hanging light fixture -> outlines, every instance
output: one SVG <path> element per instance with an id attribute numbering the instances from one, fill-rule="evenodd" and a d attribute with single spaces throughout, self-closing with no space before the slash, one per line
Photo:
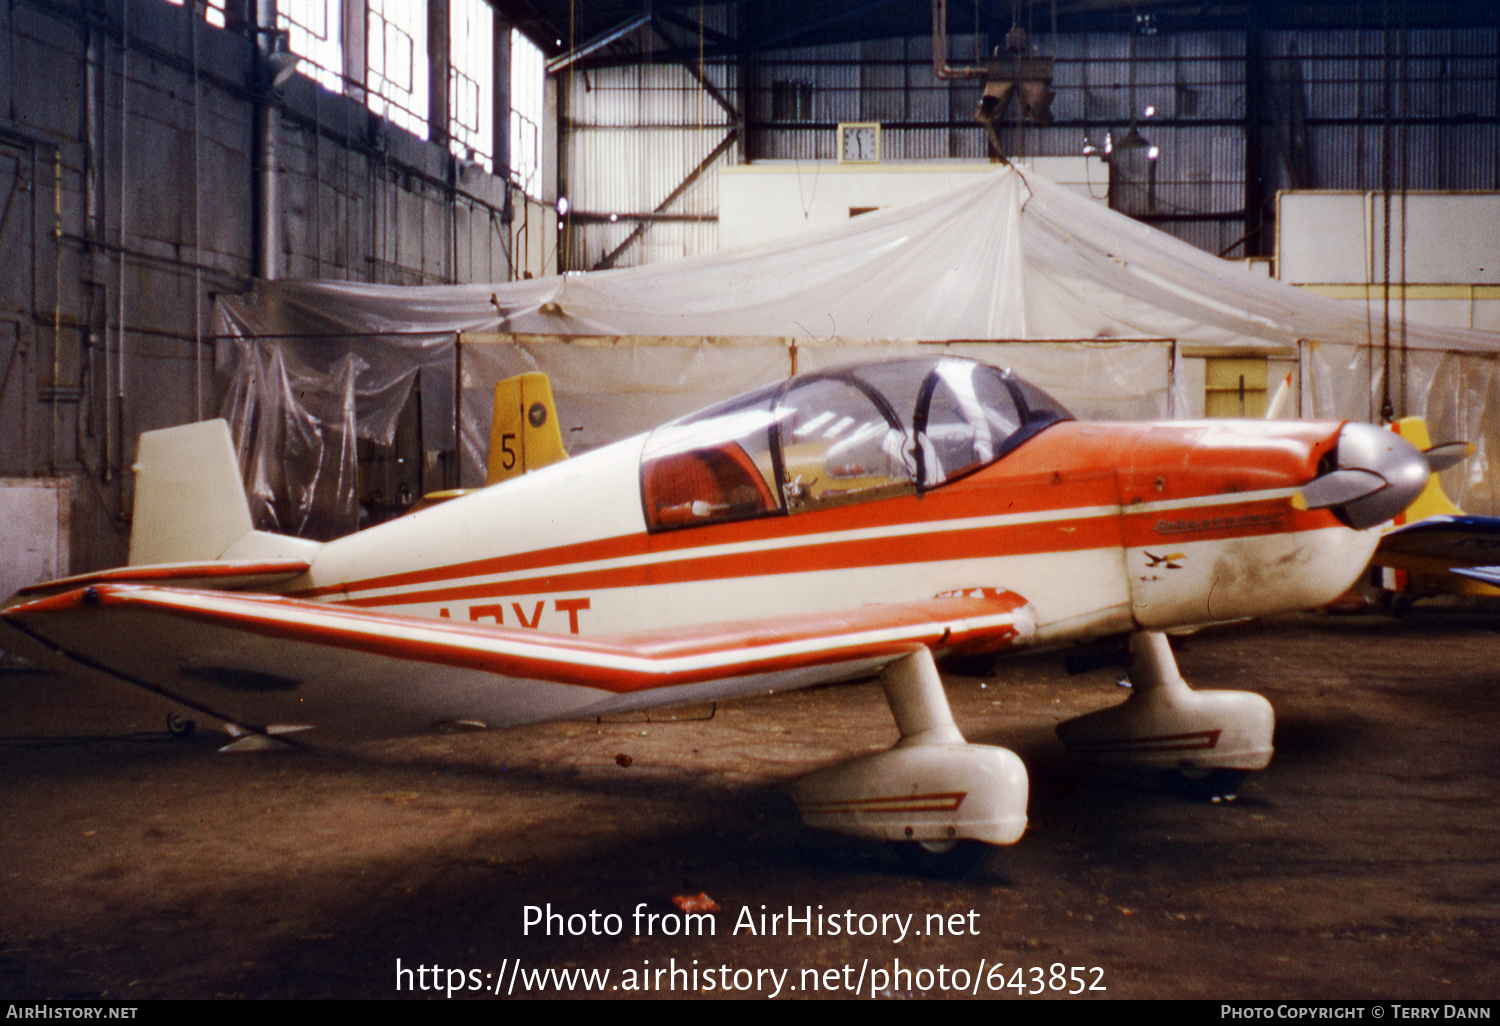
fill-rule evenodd
<path id="1" fill-rule="evenodd" d="M 270 89 L 277 89 L 286 83 L 297 70 L 300 58 L 291 52 L 289 46 L 289 32 L 284 29 L 270 30 L 272 42 L 271 50 L 265 59 L 270 79 Z"/>

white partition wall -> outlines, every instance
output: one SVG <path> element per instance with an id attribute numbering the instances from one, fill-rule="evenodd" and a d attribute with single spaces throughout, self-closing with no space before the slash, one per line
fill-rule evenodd
<path id="1" fill-rule="evenodd" d="M 1409 320 L 1455 328 L 1500 331 L 1500 192 L 1414 192 L 1391 197 L 1389 269 L 1392 321 L 1400 319 L 1402 301 Z M 1341 300 L 1367 304 L 1377 329 L 1383 325 L 1387 260 L 1384 195 L 1376 192 L 1316 192 L 1284 192 L 1278 195 L 1277 271 L 1281 280 Z"/>

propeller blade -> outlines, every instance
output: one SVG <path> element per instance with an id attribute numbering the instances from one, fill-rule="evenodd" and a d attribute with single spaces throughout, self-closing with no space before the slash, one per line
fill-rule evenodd
<path id="1" fill-rule="evenodd" d="M 1372 494 L 1386 487 L 1388 483 L 1382 476 L 1371 471 L 1356 469 L 1344 469 L 1325 474 L 1305 486 L 1299 494 L 1302 507 L 1308 509 L 1321 509 L 1343 505 Z"/>
<path id="2" fill-rule="evenodd" d="M 1433 472 L 1440 472 L 1460 463 L 1475 452 L 1474 444 L 1464 441 L 1455 441 L 1435 445 L 1423 451 Z"/>

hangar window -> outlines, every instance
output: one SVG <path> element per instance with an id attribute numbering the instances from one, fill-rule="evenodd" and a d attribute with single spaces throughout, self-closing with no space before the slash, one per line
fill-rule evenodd
<path id="1" fill-rule="evenodd" d="M 428 104 L 427 14 L 425 0 L 369 0 L 367 11 L 366 67 L 369 92 L 367 104 L 371 111 L 423 139 L 428 138 L 427 110 Z"/>
<path id="2" fill-rule="evenodd" d="M 452 152 L 462 157 L 471 149 L 476 160 L 488 170 L 492 168 L 494 141 L 493 10 L 484 0 L 452 0 L 450 8 L 450 56 L 449 115 Z"/>
<path id="3" fill-rule="evenodd" d="M 226 0 L 200 0 L 202 5 L 204 18 L 207 23 L 216 27 L 222 28 L 226 27 L 225 6 Z M 167 0 L 167 2 L 179 7 L 184 6 L 186 0 Z M 197 10 L 196 3 L 193 10 Z"/>
<path id="4" fill-rule="evenodd" d="M 533 198 L 540 198 L 542 193 L 542 150 L 541 127 L 544 117 L 545 63 L 543 52 L 523 34 L 512 29 L 511 100 L 510 130 L 511 136 L 511 160 L 514 177 L 522 191 Z"/>
<path id="5" fill-rule="evenodd" d="M 287 44 L 291 52 L 303 59 L 298 69 L 336 93 L 343 91 L 343 54 L 340 21 L 342 0 L 279 0 L 276 21 L 277 27 L 287 33 Z"/>

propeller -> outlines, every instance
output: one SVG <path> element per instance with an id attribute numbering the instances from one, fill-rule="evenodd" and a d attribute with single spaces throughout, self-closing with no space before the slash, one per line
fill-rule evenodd
<path id="1" fill-rule="evenodd" d="M 1419 449 L 1401 436 L 1394 425 L 1388 430 L 1366 424 L 1348 423 L 1342 430 L 1332 466 L 1293 497 L 1293 504 L 1300 509 L 1331 509 L 1346 523 L 1361 530 L 1398 516 L 1422 493 L 1432 475 L 1457 465 L 1477 451 L 1468 441 L 1450 441 Z M 1287 374 L 1267 406 L 1266 419 L 1284 418 L 1291 405 L 1292 373 Z M 1428 441 L 1425 425 L 1420 422 L 1419 440 Z"/>
<path id="2" fill-rule="evenodd" d="M 1331 468 L 1308 484 L 1294 498 L 1294 504 L 1303 509 L 1330 509 L 1346 524 L 1356 529 L 1365 529 L 1392 519 L 1405 510 L 1425 488 L 1433 468 L 1428 456 L 1396 433 L 1369 424 L 1348 423 L 1341 429 Z M 1445 444 L 1434 449 L 1446 451 L 1451 447 Z M 1439 452 L 1439 460 L 1447 458 L 1445 452 Z"/>

